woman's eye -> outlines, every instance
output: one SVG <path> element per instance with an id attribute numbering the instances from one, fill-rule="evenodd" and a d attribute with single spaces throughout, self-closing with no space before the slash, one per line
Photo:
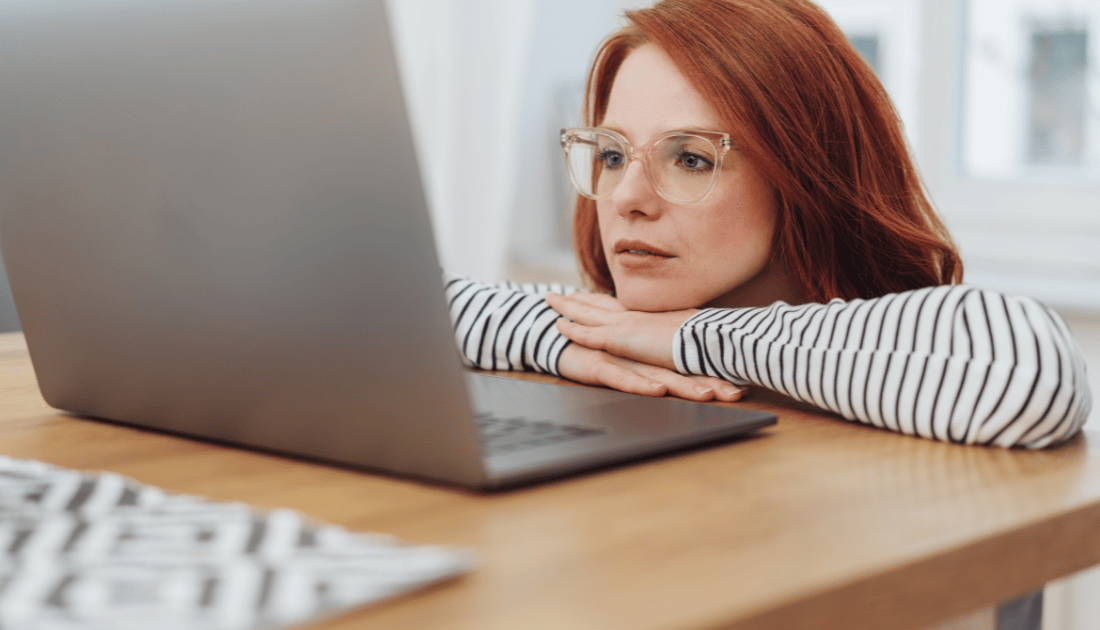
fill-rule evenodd
<path id="1" fill-rule="evenodd" d="M 712 162 L 698 155 L 689 153 L 682 153 L 679 158 L 679 162 L 685 169 L 693 171 L 703 171 L 710 170 L 713 165 Z"/>
<path id="2" fill-rule="evenodd" d="M 611 168 L 615 168 L 623 165 L 624 161 L 624 156 L 621 152 L 612 150 L 604 150 L 600 155 L 600 162 L 606 167 Z"/>

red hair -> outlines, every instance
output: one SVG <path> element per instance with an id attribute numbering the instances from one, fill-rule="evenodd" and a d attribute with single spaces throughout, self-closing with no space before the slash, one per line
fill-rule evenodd
<path id="1" fill-rule="evenodd" d="M 665 0 L 650 8 L 626 13 L 629 24 L 603 43 L 589 74 L 584 110 L 587 125 L 599 126 L 605 114 L 614 77 L 625 58 L 637 47 L 650 42 L 662 49 L 691 84 L 717 112 L 737 146 L 774 190 L 778 217 L 771 255 L 797 290 L 810 302 L 873 297 L 900 291 L 961 281 L 962 266 L 955 246 L 928 199 L 910 155 L 896 110 L 879 80 L 829 16 L 808 0 Z M 597 289 L 615 291 L 601 244 L 594 200 L 577 197 L 574 227 L 575 246 L 582 269 Z"/>

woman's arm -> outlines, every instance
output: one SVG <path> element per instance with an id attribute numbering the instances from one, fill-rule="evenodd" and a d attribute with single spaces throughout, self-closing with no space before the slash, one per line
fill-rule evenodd
<path id="1" fill-rule="evenodd" d="M 497 285 L 484 284 L 445 273 L 445 292 L 460 354 L 468 365 L 489 370 L 518 370 L 543 372 L 560 376 L 559 363 L 562 352 L 570 342 L 553 325 L 560 315 L 547 305 L 542 296 L 551 291 L 558 293 L 570 293 L 574 290 L 557 284 L 519 284 L 508 282 Z"/>
<path id="2" fill-rule="evenodd" d="M 755 383 L 840 414 L 846 418 L 905 433 L 955 442 L 1009 446 L 1042 447 L 1072 437 L 1086 420 L 1091 404 L 1083 357 L 1061 319 L 1033 299 L 1006 296 L 965 286 L 943 286 L 890 295 L 875 299 L 791 307 L 781 303 L 765 308 L 703 310 L 684 322 L 673 340 L 673 358 L 678 372 L 713 375 L 738 383 Z"/>
<path id="3" fill-rule="evenodd" d="M 445 275 L 445 292 L 460 354 L 467 365 L 493 370 L 521 370 L 545 372 L 587 384 L 604 386 L 636 394 L 659 396 L 669 393 L 687 399 L 703 401 L 715 398 L 731 402 L 740 398 L 742 390 L 714 377 L 681 375 L 669 367 L 659 367 L 573 344 L 554 326 L 561 316 L 545 302 L 544 296 L 550 292 L 581 295 L 571 288 L 555 284 L 519 284 L 508 282 L 496 285 L 489 285 L 450 275 Z"/>

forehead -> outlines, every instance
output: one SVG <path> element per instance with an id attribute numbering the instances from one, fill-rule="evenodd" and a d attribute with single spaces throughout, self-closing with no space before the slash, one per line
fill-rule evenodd
<path id="1" fill-rule="evenodd" d="M 653 44 L 645 44 L 629 54 L 623 62 L 614 80 L 602 126 L 617 130 L 633 142 L 641 142 L 671 130 L 692 129 L 725 131 L 716 111 L 691 85 L 662 50 Z"/>

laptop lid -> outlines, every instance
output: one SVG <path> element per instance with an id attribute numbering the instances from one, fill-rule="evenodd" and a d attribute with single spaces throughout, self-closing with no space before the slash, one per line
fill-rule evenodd
<path id="1" fill-rule="evenodd" d="M 40 386 L 48 404 L 77 413 L 421 476 L 476 486 L 485 473 L 442 297 L 440 273 L 382 0 L 207 2 L 188 0 L 14 0 L 0 5 L 0 243 Z"/>

